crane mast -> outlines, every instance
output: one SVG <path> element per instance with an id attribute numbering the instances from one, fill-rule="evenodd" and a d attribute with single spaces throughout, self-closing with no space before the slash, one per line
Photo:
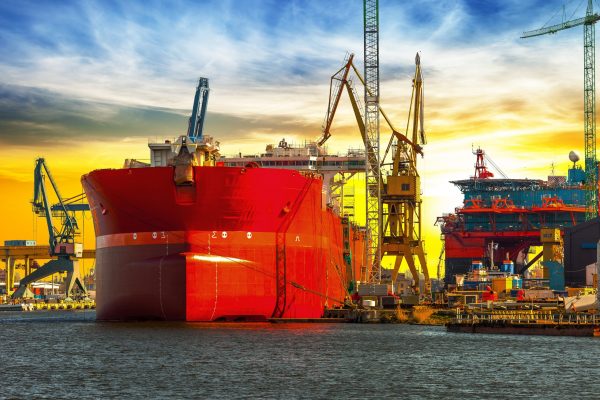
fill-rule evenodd
<path id="1" fill-rule="evenodd" d="M 585 17 L 563 22 L 552 26 L 546 27 L 531 31 L 525 32 L 521 38 L 527 38 L 555 33 L 559 31 L 582 25 L 584 26 L 584 140 L 586 184 L 587 188 L 586 193 L 586 204 L 587 208 L 586 217 L 586 221 L 595 218 L 598 214 L 598 168 L 596 154 L 596 121 L 595 98 L 595 23 L 600 20 L 600 16 L 593 12 L 593 0 L 588 0 L 588 3 Z"/>
<path id="2" fill-rule="evenodd" d="M 586 21 L 584 24 L 584 118 L 585 164 L 586 182 L 588 186 L 586 193 L 586 203 L 588 210 L 586 213 L 586 221 L 595 218 L 598 214 L 598 168 L 596 156 L 596 120 L 595 97 L 595 22 L 599 19 L 594 19 L 594 14 L 597 18 L 599 16 L 593 13 L 593 9 L 592 0 L 588 0 L 588 5 L 586 13 Z"/>
<path id="3" fill-rule="evenodd" d="M 382 224 L 381 201 L 381 182 L 379 144 L 380 140 L 379 131 L 379 25 L 378 0 L 364 0 L 364 72 L 365 82 L 364 89 L 365 107 L 364 122 L 366 137 L 373 150 L 365 152 L 366 161 L 365 165 L 366 179 L 366 221 L 370 236 L 367 242 L 367 254 L 372 264 L 371 275 L 368 279 L 372 282 L 381 281 L 381 228 Z"/>

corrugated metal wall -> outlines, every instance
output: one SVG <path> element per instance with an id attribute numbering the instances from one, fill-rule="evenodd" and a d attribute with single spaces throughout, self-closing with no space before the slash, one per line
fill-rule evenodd
<path id="1" fill-rule="evenodd" d="M 579 224 L 572 228 L 565 230 L 564 238 L 565 284 L 568 286 L 584 286 L 586 283 L 586 266 L 596 261 L 596 244 L 600 238 L 600 218 L 595 219 L 584 223 Z"/>

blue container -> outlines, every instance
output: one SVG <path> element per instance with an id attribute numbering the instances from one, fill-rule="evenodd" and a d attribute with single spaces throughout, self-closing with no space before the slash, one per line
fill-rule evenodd
<path id="1" fill-rule="evenodd" d="M 483 265 L 482 261 L 473 261 L 471 265 L 471 269 L 474 270 L 479 270 L 483 269 Z"/>
<path id="2" fill-rule="evenodd" d="M 480 282 L 478 281 L 464 281 L 463 288 L 466 290 L 477 290 Z"/>
<path id="3" fill-rule="evenodd" d="M 522 279 L 523 278 L 517 277 L 513 277 L 513 281 L 512 286 L 514 289 L 522 289 L 523 284 Z"/>
<path id="4" fill-rule="evenodd" d="M 568 183 L 572 185 L 575 184 L 584 183 L 586 179 L 584 170 L 580 168 L 577 168 L 573 167 L 575 168 L 570 168 L 568 171 Z"/>
<path id="5" fill-rule="evenodd" d="M 500 271 L 505 273 L 512 274 L 510 275 L 514 274 L 514 263 L 511 261 L 504 261 L 500 266 Z"/>
<path id="6" fill-rule="evenodd" d="M 549 285 L 551 290 L 560 291 L 564 291 L 565 287 L 564 266 L 556 261 L 545 261 L 541 264 L 548 269 L 550 277 L 549 281 Z"/>

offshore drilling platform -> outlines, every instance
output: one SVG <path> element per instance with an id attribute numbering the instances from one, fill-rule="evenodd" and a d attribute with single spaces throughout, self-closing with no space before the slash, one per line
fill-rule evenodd
<path id="1" fill-rule="evenodd" d="M 576 163 L 580 160 L 574 152 L 569 155 L 573 164 L 566 176 L 549 176 L 548 180 L 496 178 L 486 165 L 486 152 L 482 149 L 477 149 L 474 153 L 476 157 L 474 174 L 470 179 L 451 181 L 464 195 L 463 205 L 451 213 L 438 218 L 438 222 L 443 236 L 445 253 L 445 280 L 447 284 L 453 284 L 457 274 L 467 274 L 473 260 L 482 260 L 484 265 L 491 267 L 501 264 L 505 260 L 511 260 L 515 265 L 515 273 L 522 274 L 543 256 L 543 251 L 528 260 L 532 247 L 542 246 L 541 229 L 556 229 L 560 231 L 583 222 L 588 211 L 586 200 L 585 171 Z"/>

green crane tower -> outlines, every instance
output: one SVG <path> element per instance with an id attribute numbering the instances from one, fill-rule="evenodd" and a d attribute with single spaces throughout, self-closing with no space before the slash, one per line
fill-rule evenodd
<path id="1" fill-rule="evenodd" d="M 370 282 L 381 281 L 381 228 L 382 224 L 381 199 L 380 149 L 379 120 L 379 25 L 378 0 L 364 0 L 364 73 L 365 83 L 364 87 L 365 105 L 365 117 L 366 142 L 372 146 L 372 151 L 366 151 L 366 220 L 370 235 L 367 245 L 367 254 L 372 263 Z"/>
<path id="2" fill-rule="evenodd" d="M 586 204 L 588 209 L 586 213 L 586 221 L 595 218 L 598 214 L 598 169 L 596 155 L 596 131 L 595 88 L 595 23 L 600 20 L 600 16 L 593 12 L 592 0 L 588 0 L 586 16 L 584 17 L 563 22 L 552 26 L 546 27 L 531 31 L 524 32 L 522 38 L 527 38 L 555 33 L 559 31 L 575 27 L 580 25 L 584 25 L 584 138 L 585 160 L 586 185 L 588 189 L 586 192 Z"/>

